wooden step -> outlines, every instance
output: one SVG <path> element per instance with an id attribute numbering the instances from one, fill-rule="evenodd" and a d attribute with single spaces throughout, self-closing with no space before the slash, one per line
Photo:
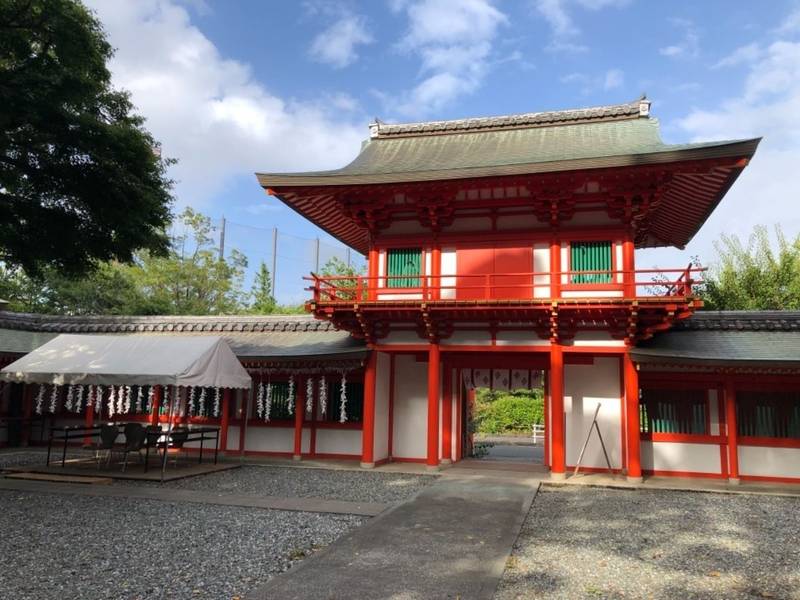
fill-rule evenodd
<path id="1" fill-rule="evenodd" d="M 92 484 L 111 484 L 113 480 L 107 477 L 81 476 L 40 473 L 26 472 L 8 473 L 4 476 L 9 479 L 17 479 L 37 481 L 65 483 Z"/>

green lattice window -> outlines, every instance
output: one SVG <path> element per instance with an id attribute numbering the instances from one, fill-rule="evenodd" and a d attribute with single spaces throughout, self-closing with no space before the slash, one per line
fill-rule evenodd
<path id="1" fill-rule="evenodd" d="M 389 277 L 387 281 L 387 287 L 392 288 L 411 288 L 420 287 L 420 281 L 422 257 L 422 250 L 419 248 L 398 248 L 387 250 L 387 274 Z"/>
<path id="2" fill-rule="evenodd" d="M 738 434 L 742 436 L 800 439 L 800 394 L 796 392 L 771 392 L 739 391 L 736 395 Z"/>
<path id="3" fill-rule="evenodd" d="M 608 241 L 594 241 L 590 242 L 571 242 L 570 247 L 571 269 L 573 273 L 570 279 L 571 283 L 586 284 L 610 283 L 612 279 L 612 243 Z M 575 272 L 588 271 L 584 274 Z"/>
<path id="4" fill-rule="evenodd" d="M 346 400 L 345 404 L 346 422 L 351 423 L 358 423 L 362 421 L 363 415 L 364 387 L 363 382 L 347 382 L 345 386 L 346 388 Z M 328 408 L 325 420 L 332 422 L 340 422 L 341 412 L 341 385 L 339 381 L 330 381 L 328 385 Z"/>
<path id="5" fill-rule="evenodd" d="M 640 403 L 640 428 L 643 433 L 663 433 L 704 435 L 707 430 L 707 391 L 703 389 L 691 390 L 674 390 L 642 389 Z"/>

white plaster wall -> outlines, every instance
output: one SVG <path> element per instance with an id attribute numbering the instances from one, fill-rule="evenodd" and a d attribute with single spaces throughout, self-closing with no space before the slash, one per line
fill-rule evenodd
<path id="1" fill-rule="evenodd" d="M 533 273 L 550 273 L 550 249 L 548 243 L 538 243 L 533 245 Z M 534 298 L 545 298 L 550 297 L 549 275 L 536 275 L 534 278 Z"/>
<path id="2" fill-rule="evenodd" d="M 490 332 L 474 331 L 455 331 L 451 336 L 444 341 L 447 345 L 491 345 L 491 336 Z"/>
<path id="3" fill-rule="evenodd" d="M 419 337 L 415 331 L 391 331 L 389 335 L 379 341 L 383 344 L 396 344 L 400 345 L 407 344 L 418 344 L 423 343 L 423 340 Z"/>
<path id="4" fill-rule="evenodd" d="M 393 434 L 393 455 L 402 458 L 425 458 L 427 450 L 427 362 L 417 362 L 414 356 L 398 355 L 396 359 Z"/>
<path id="5" fill-rule="evenodd" d="M 720 450 L 718 444 L 701 444 L 666 442 L 657 442 L 641 441 L 641 465 L 643 470 L 707 473 L 720 474 L 721 470 Z"/>
<path id="6" fill-rule="evenodd" d="M 423 297 L 421 293 L 383 293 L 377 295 L 377 300 L 422 300 Z"/>
<path id="7" fill-rule="evenodd" d="M 249 427 L 246 434 L 245 447 L 245 451 L 272 452 L 293 452 L 294 446 L 294 429 L 290 427 Z M 304 427 L 301 447 L 303 452 L 308 452 L 310 439 L 309 430 Z"/>
<path id="8" fill-rule="evenodd" d="M 322 454 L 347 454 L 360 456 L 362 449 L 362 434 L 361 430 L 340 429 L 318 429 L 316 435 L 316 452 Z"/>
<path id="9" fill-rule="evenodd" d="M 388 457 L 388 438 L 390 379 L 391 357 L 385 353 L 378 353 L 376 373 L 375 418 L 374 445 L 374 460 L 378 461 Z M 359 455 L 361 451 L 359 447 L 358 451 Z M 318 444 L 320 430 L 318 434 Z"/>
<path id="10" fill-rule="evenodd" d="M 585 346 L 616 347 L 624 347 L 624 340 L 614 339 L 608 332 L 602 331 L 584 331 L 576 333 L 571 345 L 580 347 Z"/>
<path id="11" fill-rule="evenodd" d="M 229 426 L 228 430 L 227 449 L 229 451 L 238 451 L 239 444 L 240 430 L 240 426 Z"/>
<path id="12" fill-rule="evenodd" d="M 569 251 L 569 246 L 568 242 L 561 242 L 560 249 L 561 253 L 560 262 L 560 269 L 562 273 L 568 272 L 570 266 Z M 569 277 L 567 274 L 562 274 L 561 279 L 561 285 L 569 283 Z M 562 291 L 562 296 L 564 295 Z"/>
<path id="13" fill-rule="evenodd" d="M 515 346 L 519 345 L 526 346 L 530 345 L 539 346 L 550 346 L 550 341 L 541 339 L 535 332 L 529 331 L 505 331 L 499 330 L 496 335 L 496 344 L 499 346 Z"/>
<path id="14" fill-rule="evenodd" d="M 739 457 L 739 467 L 740 475 L 745 475 L 775 477 L 785 477 L 800 478 L 800 449 L 794 448 L 760 447 L 739 445 L 738 449 Z"/>
<path id="15" fill-rule="evenodd" d="M 624 273 L 620 272 L 623 270 L 623 247 L 622 243 L 616 242 L 614 248 L 615 254 L 616 270 L 619 271 L 616 275 L 616 279 L 617 283 L 623 283 L 624 279 Z"/>
<path id="16" fill-rule="evenodd" d="M 450 289 L 442 289 L 440 295 L 442 299 L 454 299 L 456 296 L 456 256 L 456 249 L 452 247 L 442 248 L 441 255 L 441 287 Z"/>
<path id="17" fill-rule="evenodd" d="M 721 430 L 719 408 L 717 398 L 717 390 L 713 389 L 708 391 L 709 415 L 709 431 L 711 435 L 719 435 L 725 433 Z"/>
<path id="18" fill-rule="evenodd" d="M 566 425 L 566 465 L 575 465 L 591 424 L 597 404 L 602 404 L 598 417 L 598 423 L 613 468 L 621 468 L 621 409 L 620 368 L 619 357 L 595 357 L 593 365 L 564 365 L 564 380 L 565 392 L 564 405 Z M 591 437 L 580 466 L 607 468 L 600 443 L 595 432 Z"/>
<path id="19" fill-rule="evenodd" d="M 622 297 L 624 293 L 620 290 L 596 290 L 588 289 L 586 290 L 580 290 L 562 291 L 562 297 L 567 298 L 585 298 L 618 297 Z"/>

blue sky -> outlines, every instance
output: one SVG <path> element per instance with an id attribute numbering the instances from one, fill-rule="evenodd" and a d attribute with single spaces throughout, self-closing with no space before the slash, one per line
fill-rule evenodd
<path id="1" fill-rule="evenodd" d="M 116 85 L 128 89 L 166 155 L 180 160 L 174 171 L 178 208 L 189 204 L 217 219 L 224 215 L 231 222 L 226 245 L 244 250 L 254 264 L 271 253 L 270 228 L 276 227 L 287 236 L 278 271 L 297 275 L 278 279 L 278 295 L 286 301 L 302 298 L 298 277 L 312 268 L 314 245 L 303 238 L 323 237 L 323 259 L 334 251 L 335 243 L 277 201 L 263 195 L 252 172 L 342 167 L 356 155 L 369 123 L 376 116 L 387 122 L 452 118 L 588 106 L 629 101 L 647 92 L 667 142 L 765 136 L 764 143 L 748 170 L 686 251 L 661 250 L 639 253 L 639 266 L 678 266 L 697 254 L 705 264 L 714 259 L 713 241 L 725 232 L 747 237 L 754 224 L 780 224 L 791 237 L 800 232 L 797 186 L 790 178 L 800 154 L 800 2 L 593 0 L 310 0 L 306 1 L 90 0 L 118 51 L 111 65 Z"/>

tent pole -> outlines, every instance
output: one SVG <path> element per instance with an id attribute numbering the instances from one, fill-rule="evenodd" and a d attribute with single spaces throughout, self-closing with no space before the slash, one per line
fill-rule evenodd
<path id="1" fill-rule="evenodd" d="M 247 393 L 243 395 L 243 402 L 242 414 L 244 433 L 244 443 L 242 446 L 240 453 L 240 463 L 243 462 L 247 437 L 248 419 L 249 403 L 254 394 L 254 386 L 251 379 L 251 385 Z"/>
<path id="2" fill-rule="evenodd" d="M 172 386 L 172 394 L 169 400 L 168 411 L 168 424 L 167 435 L 165 441 L 164 456 L 163 456 L 160 481 L 163 482 L 164 478 L 168 455 L 168 447 L 171 437 L 173 426 L 173 408 L 175 405 L 177 394 L 177 386 Z"/>

